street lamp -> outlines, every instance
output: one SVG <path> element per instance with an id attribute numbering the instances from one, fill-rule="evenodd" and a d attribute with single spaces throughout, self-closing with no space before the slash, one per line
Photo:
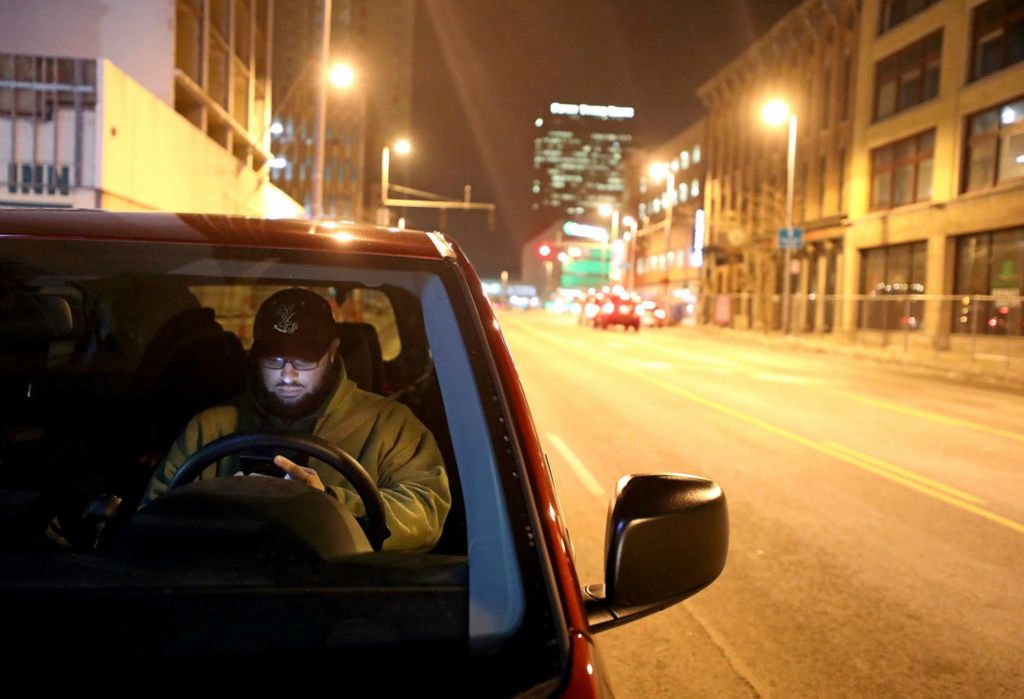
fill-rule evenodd
<path id="1" fill-rule="evenodd" d="M 390 225 L 390 218 L 388 211 L 389 177 L 391 147 L 385 146 L 382 149 L 381 162 L 381 203 L 383 207 L 384 214 L 388 220 L 379 222 L 383 225 Z M 395 153 L 401 155 L 406 155 L 410 153 L 412 148 L 409 139 L 405 138 L 399 138 L 393 145 Z"/>
<path id="2" fill-rule="evenodd" d="M 347 63 L 340 62 L 333 64 L 327 76 L 334 87 L 345 89 L 352 87 L 355 81 L 355 73 L 353 68 Z"/>
<path id="3" fill-rule="evenodd" d="M 616 272 L 613 276 L 612 255 L 612 249 L 615 243 L 618 239 L 619 231 L 620 214 L 619 209 L 608 204 L 602 204 L 599 208 L 599 213 L 602 217 L 611 218 L 611 222 L 610 231 L 606 241 L 604 253 L 609 265 L 608 272 L 609 281 L 619 281 L 620 275 Z"/>
<path id="4" fill-rule="evenodd" d="M 626 290 L 632 294 L 634 290 L 635 282 L 635 251 L 638 222 L 634 217 L 626 215 L 622 220 L 623 225 L 628 228 L 623 237 L 626 246 Z"/>
<path id="5" fill-rule="evenodd" d="M 772 99 L 763 106 L 761 115 L 764 122 L 770 126 L 776 127 L 780 126 L 788 120 L 789 128 L 787 160 L 787 183 L 785 224 L 788 239 L 793 240 L 793 202 L 796 140 L 797 132 L 797 117 L 786 102 L 780 99 Z M 783 265 L 784 283 L 782 324 L 784 333 L 788 334 L 790 329 L 790 289 L 791 285 L 790 258 L 790 248 L 787 244 L 783 251 Z"/>
<path id="6" fill-rule="evenodd" d="M 665 216 L 664 220 L 666 257 L 671 248 L 671 236 L 672 216 L 674 207 L 673 196 L 675 189 L 675 174 L 666 162 L 661 162 L 650 165 L 649 174 L 656 183 L 664 178 L 666 182 L 664 197 Z M 670 282 L 668 269 L 665 269 L 665 294 L 668 295 Z"/>

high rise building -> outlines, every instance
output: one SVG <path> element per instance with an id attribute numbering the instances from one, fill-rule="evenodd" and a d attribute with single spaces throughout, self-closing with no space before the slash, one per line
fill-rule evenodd
<path id="1" fill-rule="evenodd" d="M 106 0 L 100 13 L 94 4 L 40 0 L 29 3 L 0 3 L 0 191 L 3 205 L 100 207 L 118 210 L 160 209 L 193 212 L 249 214 L 255 216 L 298 215 L 302 209 L 268 181 L 271 47 L 269 34 L 274 6 L 271 0 Z M 55 31 L 54 27 L 74 27 L 73 31 Z"/>
<path id="2" fill-rule="evenodd" d="M 412 65 L 414 1 L 331 0 L 330 61 L 346 63 L 354 73 L 354 83 L 346 89 L 327 85 L 328 104 L 325 122 L 325 158 L 323 178 L 323 216 L 360 221 L 375 220 L 375 209 L 379 196 L 380 160 L 382 148 L 394 139 L 408 136 L 411 126 Z M 278 0 L 274 30 L 275 44 L 273 148 L 275 155 L 274 181 L 309 210 L 314 172 L 314 135 L 318 81 L 328 79 L 319 68 L 319 42 L 310 38 L 321 36 L 323 0 Z M 401 176 L 402 162 L 391 163 Z"/>
<path id="3" fill-rule="evenodd" d="M 594 218 L 602 205 L 621 206 L 625 191 L 625 158 L 633 140 L 631 119 L 635 116 L 633 108 L 629 107 L 552 103 L 546 115 L 535 120 L 538 135 L 534 139 L 533 211 L 544 219 L 545 214 L 568 218 Z"/>

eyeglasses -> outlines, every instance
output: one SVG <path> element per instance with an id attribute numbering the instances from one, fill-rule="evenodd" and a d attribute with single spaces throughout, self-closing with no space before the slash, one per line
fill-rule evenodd
<path id="1" fill-rule="evenodd" d="M 283 369 L 285 365 L 290 363 L 296 371 L 312 371 L 318 367 L 323 358 L 316 360 L 306 360 L 287 357 L 280 357 L 268 356 L 260 359 L 260 364 L 263 368 L 271 370 L 279 370 Z"/>

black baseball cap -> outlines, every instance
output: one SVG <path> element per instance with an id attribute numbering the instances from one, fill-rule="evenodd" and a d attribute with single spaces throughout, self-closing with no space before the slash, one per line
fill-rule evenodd
<path id="1" fill-rule="evenodd" d="M 329 303 L 319 295 L 306 289 L 291 288 L 274 293 L 262 303 L 256 314 L 253 332 L 254 339 L 249 358 L 256 359 L 270 356 L 285 357 L 314 361 L 321 358 L 337 335 L 333 314 Z"/>

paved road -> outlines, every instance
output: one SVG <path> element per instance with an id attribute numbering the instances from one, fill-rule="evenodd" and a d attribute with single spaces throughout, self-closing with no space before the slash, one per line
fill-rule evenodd
<path id="1" fill-rule="evenodd" d="M 728 496 L 731 521 L 730 561 L 718 582 L 686 603 L 598 637 L 615 687 L 622 697 L 747 696 L 1019 696 L 1024 689 L 1024 398 L 1020 396 L 903 374 L 824 355 L 785 352 L 712 339 L 680 327 L 631 333 L 583 328 L 567 317 L 531 312 L 500 316 L 554 471 L 584 583 L 601 580 L 606 511 L 617 477 L 630 472 L 680 471 L 718 480 Z"/>

